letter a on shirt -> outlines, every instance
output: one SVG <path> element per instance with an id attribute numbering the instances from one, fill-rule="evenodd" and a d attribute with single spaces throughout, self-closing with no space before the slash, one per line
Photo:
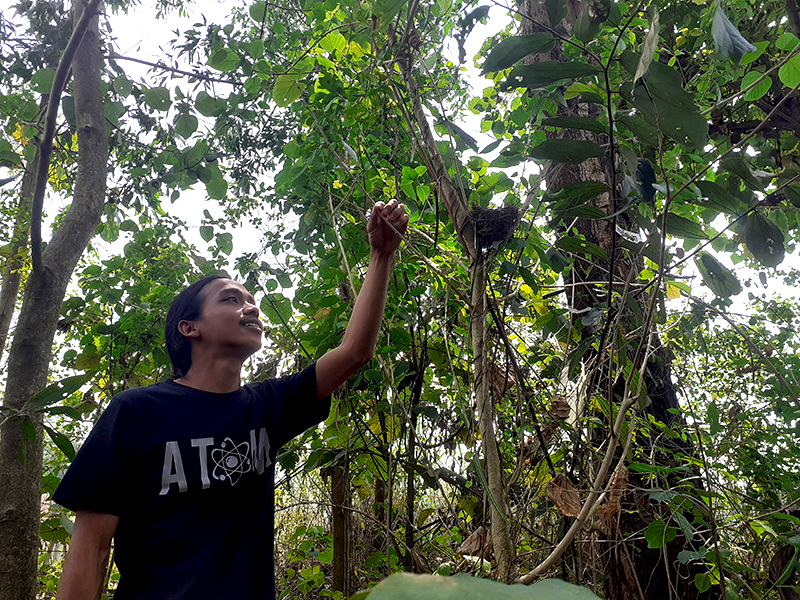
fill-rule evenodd
<path id="1" fill-rule="evenodd" d="M 160 495 L 166 495 L 169 491 L 170 486 L 173 482 L 178 484 L 180 492 L 185 492 L 188 488 L 181 456 L 177 441 L 168 441 L 165 446 L 165 455 L 162 473 L 162 483 Z"/>

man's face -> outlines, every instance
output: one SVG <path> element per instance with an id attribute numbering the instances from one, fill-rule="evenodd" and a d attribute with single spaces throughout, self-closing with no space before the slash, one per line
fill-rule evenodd
<path id="1" fill-rule="evenodd" d="M 202 291 L 200 297 L 202 304 L 200 317 L 192 322 L 195 332 L 195 344 L 201 344 L 206 347 L 217 346 L 222 351 L 229 354 L 240 355 L 243 360 L 261 348 L 262 342 L 263 326 L 259 318 L 259 310 L 252 295 L 240 284 L 228 279 L 217 279 L 208 284 Z"/>

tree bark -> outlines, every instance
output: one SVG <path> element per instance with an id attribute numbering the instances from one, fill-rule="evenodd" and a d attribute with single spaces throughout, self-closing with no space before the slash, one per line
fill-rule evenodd
<path id="1" fill-rule="evenodd" d="M 0 600 L 32 600 L 36 597 L 43 435 L 41 414 L 24 414 L 22 410 L 26 402 L 46 386 L 54 336 L 64 295 L 74 269 L 102 217 L 106 185 L 108 146 L 101 83 L 101 58 L 98 19 L 95 15 L 74 58 L 72 69 L 78 143 L 78 164 L 72 204 L 42 255 L 42 269 L 32 273 L 27 282 L 20 314 L 9 355 L 8 372 L 3 407 L 3 418 L 9 417 L 0 428 L 0 525 Z M 83 11 L 84 1 L 74 0 L 72 21 L 77 22 Z"/>
<path id="2" fill-rule="evenodd" d="M 28 244 L 31 201 L 35 182 L 34 177 L 34 168 L 33 164 L 27 164 L 21 184 L 20 196 L 14 226 L 9 257 L 4 270 L 0 292 L 0 362 L 1 364 L 17 300 L 22 279 L 22 274 L 27 261 L 25 250 Z"/>
<path id="3" fill-rule="evenodd" d="M 352 552 L 349 503 L 349 471 L 345 466 L 338 465 L 330 469 L 332 502 L 333 560 L 333 565 L 332 587 L 334 591 L 340 591 L 346 598 L 352 594 Z"/>

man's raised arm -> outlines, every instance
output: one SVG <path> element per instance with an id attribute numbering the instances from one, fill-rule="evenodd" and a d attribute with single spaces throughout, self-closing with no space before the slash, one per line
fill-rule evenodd
<path id="1" fill-rule="evenodd" d="M 407 230 L 409 218 L 403 206 L 393 199 L 388 203 L 379 202 L 374 205 L 367 227 L 370 244 L 370 258 L 368 270 L 343 339 L 342 343 L 319 359 L 316 366 L 317 392 L 319 399 L 331 393 L 373 357 L 386 302 L 388 283 L 393 256 Z"/>

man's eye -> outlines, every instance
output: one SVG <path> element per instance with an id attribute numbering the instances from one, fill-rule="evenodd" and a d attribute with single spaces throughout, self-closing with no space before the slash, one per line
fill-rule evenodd
<path id="1" fill-rule="evenodd" d="M 234 296 L 232 296 L 227 298 L 226 297 L 225 301 L 229 301 L 233 300 L 234 302 L 238 303 L 238 298 Z"/>

